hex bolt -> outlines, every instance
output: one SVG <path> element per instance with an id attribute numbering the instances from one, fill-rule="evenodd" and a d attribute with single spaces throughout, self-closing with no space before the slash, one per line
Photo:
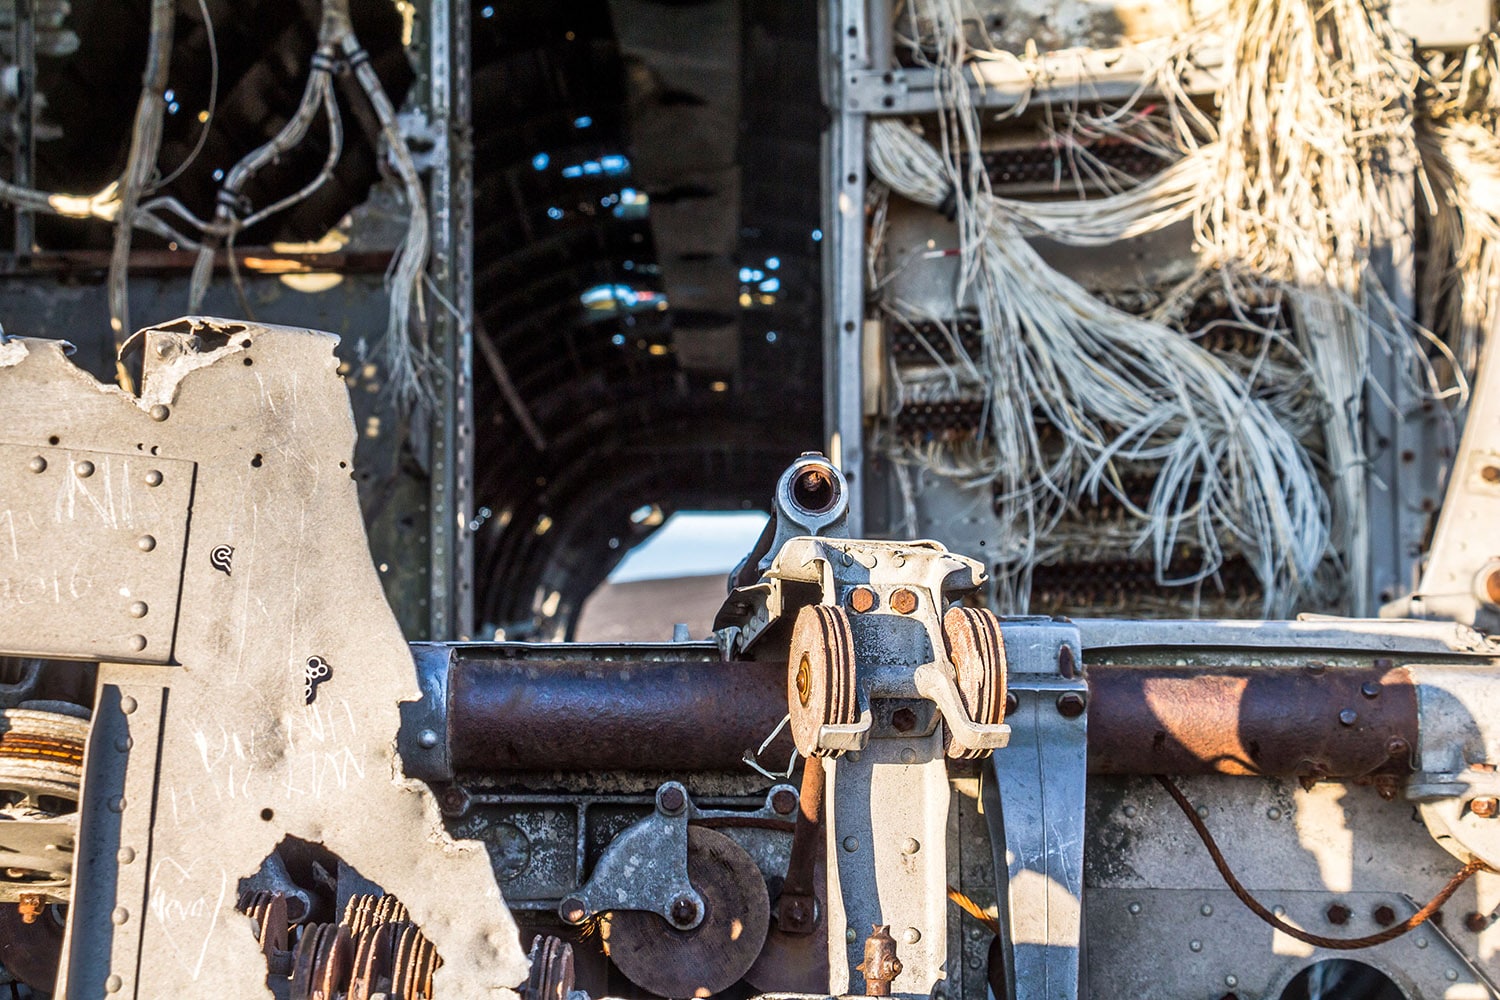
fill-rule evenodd
<path id="1" fill-rule="evenodd" d="M 1390 906 L 1386 904 L 1381 904 L 1374 909 L 1372 916 L 1376 924 L 1383 927 L 1389 926 L 1395 922 L 1396 917 L 1394 909 Z"/>
<path id="2" fill-rule="evenodd" d="M 918 599 L 914 592 L 906 588 L 899 588 L 890 595 L 890 607 L 899 614 L 905 615 L 913 613 L 917 609 Z"/>
<path id="3" fill-rule="evenodd" d="M 587 908 L 581 899 L 570 896 L 563 899 L 559 906 L 559 916 L 567 923 L 576 925 L 583 922 L 587 916 Z"/>
<path id="4" fill-rule="evenodd" d="M 658 794 L 658 805 L 663 812 L 673 816 L 682 811 L 686 803 L 686 798 L 682 788 L 674 784 L 669 784 L 661 789 Z"/>
<path id="5" fill-rule="evenodd" d="M 903 707 L 897 709 L 892 713 L 891 720 L 892 727 L 897 731 L 903 733 L 908 733 L 915 729 L 917 722 L 916 713 L 910 708 Z"/>
<path id="6" fill-rule="evenodd" d="M 1077 692 L 1068 692 L 1059 696 L 1056 702 L 1057 711 L 1064 717 L 1072 719 L 1081 716 L 1084 712 L 1086 705 L 1083 695 Z"/>
<path id="7" fill-rule="evenodd" d="M 469 810 L 471 803 L 470 795 L 464 788 L 455 785 L 444 789 L 439 795 L 439 805 L 442 812 L 446 815 L 454 817 L 465 815 Z"/>
<path id="8" fill-rule="evenodd" d="M 692 923 L 698 915 L 698 906 L 693 900 L 685 896 L 681 896 L 674 900 L 671 910 L 671 915 L 673 922 L 679 925 L 687 925 Z"/>
<path id="9" fill-rule="evenodd" d="M 1335 903 L 1329 905 L 1326 911 L 1325 916 L 1329 923 L 1339 926 L 1345 925 L 1353 914 L 1349 907 L 1341 903 Z"/>
<path id="10" fill-rule="evenodd" d="M 1500 798 L 1490 795 L 1478 796 L 1470 800 L 1469 806 L 1472 814 L 1478 817 L 1486 819 L 1494 818 L 1500 811 Z"/>
<path id="11" fill-rule="evenodd" d="M 849 594 L 848 601 L 850 609 L 856 613 L 862 614 L 872 611 L 876 604 L 876 594 L 872 589 L 866 586 L 857 586 Z"/>
<path id="12" fill-rule="evenodd" d="M 777 790 L 772 796 L 771 803 L 773 811 L 780 815 L 789 815 L 796 809 L 798 801 L 797 794 L 790 789 L 785 788 Z"/>

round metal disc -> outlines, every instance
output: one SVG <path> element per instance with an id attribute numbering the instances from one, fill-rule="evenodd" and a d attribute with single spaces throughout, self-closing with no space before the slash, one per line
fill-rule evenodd
<path id="1" fill-rule="evenodd" d="M 688 831 L 687 876 L 705 903 L 702 922 L 690 931 L 678 931 L 656 914 L 643 911 L 617 911 L 603 914 L 600 923 L 605 950 L 621 972 L 639 987 L 667 998 L 707 997 L 728 988 L 743 977 L 755 961 L 765 943 L 769 922 L 769 898 L 764 880 L 751 857 L 726 835 L 693 825 Z"/>
<path id="2" fill-rule="evenodd" d="M 994 725 L 1003 721 L 1006 686 L 1006 661 L 999 621 L 989 610 L 954 606 L 945 613 L 943 620 L 944 634 L 950 659 L 955 667 L 955 678 L 961 700 L 971 719 L 978 725 Z M 949 757 L 964 758 L 984 756 L 988 751 L 966 750 L 952 743 L 949 733 L 945 728 L 945 749 Z"/>
<path id="3" fill-rule="evenodd" d="M 797 749 L 805 757 L 829 755 L 834 752 L 819 749 L 816 742 L 822 725 L 847 725 L 855 722 L 857 711 L 853 644 L 848 618 L 842 609 L 826 605 L 809 605 L 799 611 L 793 630 L 789 654 L 788 699 L 791 732 Z"/>
<path id="4" fill-rule="evenodd" d="M 819 919 L 812 933 L 800 935 L 783 932 L 772 920 L 765 944 L 755 962 L 745 975 L 745 980 L 762 993 L 793 993 L 826 994 L 829 986 L 829 975 L 825 893 L 826 877 L 825 860 L 820 851 L 814 870 L 814 894 L 818 909 Z"/>

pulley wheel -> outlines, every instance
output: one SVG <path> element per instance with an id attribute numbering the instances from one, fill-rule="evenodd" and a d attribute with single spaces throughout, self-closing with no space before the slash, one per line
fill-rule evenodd
<path id="1" fill-rule="evenodd" d="M 788 698 L 791 732 L 797 749 L 804 757 L 837 756 L 842 752 L 818 748 L 819 729 L 824 725 L 850 725 L 856 721 L 858 709 L 855 682 L 855 656 L 848 618 L 842 609 L 826 605 L 809 605 L 799 611 L 793 629 L 789 655 Z"/>
<path id="2" fill-rule="evenodd" d="M 657 914 L 644 911 L 612 911 L 601 916 L 600 925 L 606 952 L 622 973 L 640 988 L 667 998 L 707 997 L 723 991 L 741 979 L 752 966 L 766 941 L 769 922 L 769 899 L 765 882 L 753 859 L 729 837 L 709 829 L 693 826 L 688 829 L 687 870 L 690 882 L 704 901 L 703 921 L 690 931 L 676 930 Z"/>
<path id="3" fill-rule="evenodd" d="M 955 669 L 955 678 L 961 701 L 971 720 L 977 725 L 995 725 L 1003 722 L 1006 691 L 1006 660 L 999 621 L 989 610 L 954 606 L 943 617 L 944 636 L 950 659 Z M 945 726 L 945 751 L 950 758 L 961 759 L 982 757 L 990 752 L 985 750 L 968 750 L 952 742 L 950 728 Z"/>

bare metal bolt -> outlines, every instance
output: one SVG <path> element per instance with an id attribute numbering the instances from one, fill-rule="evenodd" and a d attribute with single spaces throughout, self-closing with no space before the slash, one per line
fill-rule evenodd
<path id="1" fill-rule="evenodd" d="M 1471 813 L 1478 817 L 1487 819 L 1495 817 L 1500 811 L 1500 800 L 1495 796 L 1478 796 L 1472 799 L 1469 804 Z"/>
<path id="2" fill-rule="evenodd" d="M 461 816 L 467 813 L 471 804 L 471 799 L 468 793 L 464 788 L 455 785 L 444 789 L 439 795 L 439 805 L 442 812 L 449 816 Z"/>
<path id="3" fill-rule="evenodd" d="M 691 924 L 696 918 L 698 914 L 698 905 L 691 899 L 683 895 L 673 902 L 671 913 L 673 922 L 680 925 Z"/>
<path id="4" fill-rule="evenodd" d="M 1086 706 L 1085 700 L 1079 692 L 1068 692 L 1059 696 L 1056 703 L 1057 710 L 1064 718 L 1076 718 L 1082 715 Z"/>
<path id="5" fill-rule="evenodd" d="M 900 588 L 892 593 L 890 597 L 890 607 L 899 614 L 910 614 L 916 610 L 918 602 L 916 594 L 907 588 Z"/>
<path id="6" fill-rule="evenodd" d="M 1393 908 L 1385 904 L 1376 907 L 1372 915 L 1373 919 L 1377 925 L 1384 927 L 1389 926 L 1395 922 L 1395 913 Z"/>
<path id="7" fill-rule="evenodd" d="M 675 814 L 681 811 L 686 803 L 685 795 L 680 787 L 670 784 L 659 792 L 659 804 L 663 812 L 670 814 Z"/>
<path id="8" fill-rule="evenodd" d="M 849 595 L 849 606 L 855 613 L 866 613 L 872 610 L 876 604 L 876 593 L 866 585 L 853 588 Z"/>
<path id="9" fill-rule="evenodd" d="M 1356 712 L 1352 709 L 1346 708 L 1339 713 L 1339 720 L 1342 725 L 1347 726 L 1352 726 L 1357 722 L 1358 716 Z"/>
<path id="10" fill-rule="evenodd" d="M 773 811 L 780 815 L 790 815 L 795 809 L 798 801 L 796 793 L 788 789 L 779 789 L 772 796 L 771 803 Z"/>
<path id="11" fill-rule="evenodd" d="M 1351 916 L 1352 912 L 1349 907 L 1341 903 L 1335 903 L 1328 906 L 1325 915 L 1330 924 L 1341 926 L 1347 923 Z"/>

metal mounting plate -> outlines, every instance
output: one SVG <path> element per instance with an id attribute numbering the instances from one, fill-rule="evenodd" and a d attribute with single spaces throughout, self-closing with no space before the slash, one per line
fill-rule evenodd
<path id="1" fill-rule="evenodd" d="M 194 462 L 141 454 L 119 454 L 77 448 L 0 443 L 0 556 L 0 647 L 18 655 L 163 664 L 171 660 L 195 471 Z"/>

